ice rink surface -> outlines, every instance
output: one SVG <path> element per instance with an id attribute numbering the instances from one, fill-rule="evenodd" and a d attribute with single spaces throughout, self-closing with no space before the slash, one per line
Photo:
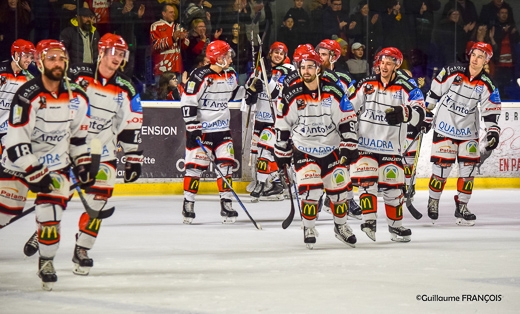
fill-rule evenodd
<path id="1" fill-rule="evenodd" d="M 313 251 L 305 248 L 298 213 L 289 229 L 281 229 L 281 222 L 289 213 L 290 201 L 249 203 L 249 196 L 241 195 L 248 212 L 262 225 L 263 231 L 256 230 L 238 204 L 234 201 L 234 207 L 240 214 L 235 225 L 221 225 L 220 207 L 217 196 L 199 195 L 195 207 L 197 217 L 192 225 L 183 225 L 181 216 L 182 196 L 154 197 L 116 197 L 110 203 L 116 207 L 115 215 L 103 222 L 97 242 L 89 254 L 95 261 L 90 276 L 72 275 L 72 255 L 78 218 L 82 211 L 82 204 L 75 198 L 64 213 L 61 230 L 61 245 L 55 258 L 58 280 L 52 292 L 43 291 L 37 274 L 37 257 L 25 258 L 22 251 L 24 243 L 34 231 L 34 215 L 26 217 L 0 231 L 0 313 L 275 313 L 520 313 L 520 194 L 518 190 L 475 190 L 468 208 L 478 216 L 475 227 L 463 227 L 455 225 L 453 191 L 445 191 L 440 202 L 440 217 L 434 226 L 426 215 L 427 191 L 418 191 L 414 204 L 425 216 L 417 222 L 405 209 L 404 226 L 412 228 L 412 241 L 408 243 L 393 243 L 390 238 L 380 197 L 377 242 L 373 242 L 359 229 L 361 221 L 348 219 L 358 239 L 357 248 L 350 248 L 334 237 L 332 215 L 322 212 L 317 224 L 319 235 Z M 487 299 L 478 301 L 478 295 Z"/>

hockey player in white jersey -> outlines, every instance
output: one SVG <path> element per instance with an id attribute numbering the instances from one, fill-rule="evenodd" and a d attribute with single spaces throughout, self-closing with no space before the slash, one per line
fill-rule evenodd
<path id="1" fill-rule="evenodd" d="M 341 161 L 343 157 L 347 159 L 347 164 L 352 160 L 357 159 L 356 115 L 348 99 L 337 85 L 319 77 L 322 72 L 320 57 L 312 46 L 306 51 L 296 50 L 294 59 L 301 77 L 301 81 L 284 89 L 281 103 L 277 111 L 277 118 L 275 124 L 276 135 L 275 154 L 278 165 L 281 169 L 288 167 L 293 159 L 298 189 L 300 195 L 304 230 L 304 243 L 311 250 L 316 242 L 317 232 L 315 226 L 318 210 L 318 201 L 325 190 L 331 199 L 331 207 L 334 218 L 334 230 L 336 238 L 353 248 L 357 240 L 347 222 L 348 203 L 346 198 L 348 190 L 352 188 L 348 171 Z"/>
<path id="2" fill-rule="evenodd" d="M 501 101 L 498 89 L 484 70 L 484 66 L 492 58 L 493 52 L 491 45 L 481 42 L 476 42 L 471 48 L 469 65 L 457 65 L 444 67 L 434 80 L 426 99 L 427 107 L 430 111 L 437 107 L 432 127 L 434 131 L 431 156 L 432 168 L 432 175 L 429 182 L 428 216 L 434 221 L 438 219 L 439 209 L 439 201 L 446 182 L 455 161 L 459 163 L 459 175 L 457 183 L 457 194 L 455 198 L 455 215 L 457 224 L 471 226 L 475 224 L 476 216 L 470 212 L 467 205 L 472 194 L 476 165 L 480 162 L 479 141 L 480 119 L 483 119 L 486 132 L 485 139 L 486 143 L 485 149 L 490 152 L 498 146 L 500 130 L 498 123 L 501 111 Z"/>
<path id="3" fill-rule="evenodd" d="M 338 77 L 344 92 L 349 97 L 355 90 L 355 81 L 349 74 L 335 69 L 335 64 L 341 55 L 341 46 L 337 41 L 329 39 L 324 39 L 316 46 L 316 50 L 320 56 L 324 68 L 335 73 Z M 361 209 L 354 199 L 354 194 L 352 189 L 347 192 L 347 196 L 349 207 L 348 215 L 357 219 L 361 219 L 362 216 Z M 323 203 L 327 211 L 330 206 L 330 199 L 326 194 Z M 350 165 L 346 165 L 348 170 L 350 170 Z"/>
<path id="4" fill-rule="evenodd" d="M 55 40 L 42 40 L 36 47 L 36 62 L 43 75 L 22 85 L 14 96 L 10 111 L 8 132 L 5 138 L 5 149 L 2 156 L 2 166 L 0 178 L 3 187 L 10 187 L 3 192 L 11 194 L 10 198 L 2 197 L 0 207 L 5 211 L 21 212 L 24 206 L 28 189 L 37 193 L 36 200 L 37 241 L 39 245 L 39 266 L 38 274 L 45 290 L 51 290 L 57 278 L 53 263 L 60 241 L 60 220 L 69 199 L 69 168 L 73 166 L 80 185 L 92 185 L 95 175 L 91 169 L 91 158 L 88 151 L 87 138 L 89 127 L 89 107 L 88 98 L 81 88 L 75 84 L 67 82 L 65 75 L 68 63 L 68 54 L 63 44 Z"/>
<path id="5" fill-rule="evenodd" d="M 218 176 L 217 181 L 219 192 L 221 209 L 220 213 L 223 223 L 234 223 L 238 214 L 232 207 L 232 192 L 228 185 L 231 181 L 233 168 L 236 164 L 230 128 L 230 111 L 228 107 L 228 102 L 233 99 L 238 100 L 246 97 L 246 104 L 256 103 L 257 93 L 262 91 L 262 83 L 258 80 L 254 91 L 250 88 L 246 89 L 238 85 L 236 73 L 228 70 L 232 62 L 234 52 L 226 42 L 220 40 L 216 40 L 208 44 L 206 51 L 210 64 L 196 69 L 191 73 L 181 100 L 183 117 L 186 124 L 186 170 L 184 178 L 184 199 L 182 212 L 184 224 L 191 224 L 195 216 L 194 206 L 195 202 L 195 197 L 198 191 L 201 173 L 208 168 L 210 161 L 196 140 L 199 140 L 208 152 L 214 155 L 216 163 L 224 177 Z"/>
<path id="6" fill-rule="evenodd" d="M 101 36 L 98 46 L 99 57 L 96 64 L 78 64 L 71 66 L 69 73 L 72 81 L 84 88 L 90 100 L 90 114 L 89 139 L 96 138 L 100 140 L 103 150 L 101 156 L 101 162 L 94 186 L 85 186 L 85 198 L 90 207 L 98 214 L 91 218 L 86 211 L 81 215 L 78 223 L 79 229 L 76 235 L 76 243 L 73 254 L 73 273 L 79 275 L 88 275 L 94 260 L 88 256 L 88 251 L 92 249 L 96 240 L 102 224 L 102 220 L 107 218 L 111 215 L 106 208 L 108 200 L 112 195 L 115 183 L 117 160 L 116 152 L 119 144 L 125 154 L 125 165 L 124 182 L 133 182 L 139 178 L 143 159 L 142 152 L 138 148 L 143 117 L 140 97 L 130 80 L 119 71 L 125 64 L 129 56 L 128 46 L 121 36 L 109 33 Z M 24 249 L 25 254 L 29 256 L 33 254 L 37 248 L 34 241 L 28 240 Z"/>
<path id="7" fill-rule="evenodd" d="M 35 46 L 31 42 L 23 39 L 18 39 L 11 45 L 11 60 L 0 62 L 0 142 L 3 148 L 3 138 L 7 132 L 10 106 L 15 93 L 22 84 L 33 78 L 32 74 L 27 69 L 34 59 Z"/>
<path id="8" fill-rule="evenodd" d="M 278 174 L 279 169 L 274 158 L 274 143 L 275 145 L 274 119 L 273 115 L 281 94 L 282 84 L 287 74 L 295 68 L 293 66 L 283 62 L 287 57 L 288 49 L 284 43 L 280 42 L 274 42 L 270 48 L 268 57 L 264 59 L 266 74 L 268 81 L 268 91 L 264 88 L 263 92 L 259 93 L 255 108 L 255 115 L 254 128 L 251 144 L 251 153 L 254 155 L 256 172 L 256 184 L 253 190 L 250 194 L 252 202 L 258 202 L 258 200 L 284 200 L 284 190 Z M 263 84 L 263 76 L 260 69 L 250 76 L 249 82 L 259 81 Z"/>
<path id="9" fill-rule="evenodd" d="M 388 47 L 381 50 L 379 68 L 380 74 L 370 76 L 364 79 L 359 83 L 355 92 L 350 98 L 354 107 L 360 110 L 358 131 L 360 156 L 352 170 L 352 182 L 360 188 L 360 203 L 363 214 L 364 222 L 361 227 L 371 240 L 375 241 L 377 210 L 377 195 L 378 189 L 383 191 L 383 196 L 389 230 L 392 240 L 406 242 L 410 241 L 411 230 L 402 226 L 403 211 L 402 213 L 403 199 L 404 175 L 402 159 L 406 137 L 407 123 L 416 126 L 425 118 L 424 98 L 420 90 L 411 84 L 404 78 L 396 74 L 397 69 L 401 66 L 403 59 L 402 53 L 396 48 Z"/>

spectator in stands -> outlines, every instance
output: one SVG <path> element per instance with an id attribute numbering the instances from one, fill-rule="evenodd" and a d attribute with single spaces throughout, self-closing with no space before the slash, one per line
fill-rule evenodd
<path id="1" fill-rule="evenodd" d="M 434 64 L 439 68 L 453 63 L 460 62 L 465 60 L 465 51 L 470 32 L 475 28 L 475 23 L 471 23 L 464 25 L 462 25 L 460 17 L 460 12 L 456 10 L 449 10 L 446 18 L 440 22 L 434 33 L 434 41 L 436 49 L 434 53 L 430 56 L 434 57 L 438 57 Z"/>
<path id="2" fill-rule="evenodd" d="M 278 35 L 278 41 L 283 42 L 287 46 L 288 50 L 288 56 L 292 56 L 296 47 L 300 44 L 306 42 L 303 40 L 298 40 L 299 36 L 296 32 L 294 25 L 294 20 L 291 14 L 286 14 L 283 21 L 282 25 L 279 30 Z"/>
<path id="3" fill-rule="evenodd" d="M 184 91 L 183 84 L 179 82 L 178 77 L 179 79 L 179 73 L 172 72 L 166 71 L 161 74 L 159 81 L 158 100 L 173 100 L 180 101 L 182 95 Z"/>
<path id="4" fill-rule="evenodd" d="M 495 81 L 501 94 L 506 98 L 505 87 L 509 85 L 515 77 L 514 70 L 515 65 L 514 64 L 518 62 L 518 57 L 520 48 L 518 44 L 520 40 L 519 32 L 515 25 L 509 17 L 509 11 L 506 7 L 502 7 L 498 12 L 495 24 L 495 38 L 497 46 L 493 58 L 495 62 Z"/>
<path id="5" fill-rule="evenodd" d="M 368 60 L 372 60 L 377 50 L 381 47 L 382 29 L 380 15 L 376 13 L 372 12 L 367 0 L 362 0 L 358 2 L 357 11 L 351 17 L 351 21 L 349 25 L 349 36 L 353 42 L 356 42 L 365 44 L 369 39 L 369 47 L 365 54 Z M 370 7 L 372 4 L 371 0 Z M 368 25 L 368 31 L 367 28 L 367 23 Z"/>
<path id="6" fill-rule="evenodd" d="M 488 25 L 481 22 L 477 22 L 477 25 L 471 33 L 469 40 L 466 46 L 466 52 L 469 52 L 471 48 L 475 43 L 479 42 L 483 42 L 487 43 L 491 45 L 495 56 L 498 54 L 498 46 L 495 40 L 495 26 L 488 30 Z M 485 66 L 486 72 L 496 81 L 494 74 L 495 74 L 495 63 L 493 58 Z M 469 56 L 470 55 L 466 54 L 467 60 L 469 63 Z"/>
<path id="7" fill-rule="evenodd" d="M 201 19 L 204 23 L 207 31 L 210 35 L 212 33 L 211 18 L 211 14 L 204 8 L 204 3 L 208 1 L 200 0 L 186 0 L 186 5 L 183 10 L 182 15 L 183 17 L 182 22 L 182 26 L 189 30 L 192 26 L 192 22 L 196 19 Z"/>
<path id="8" fill-rule="evenodd" d="M 185 69 L 191 72 L 195 67 L 194 61 L 196 57 L 206 51 L 207 44 L 213 40 L 219 39 L 219 38 L 223 30 L 216 30 L 213 39 L 209 38 L 204 20 L 200 19 L 194 19 L 192 21 L 188 39 L 189 39 L 189 45 L 185 57 L 184 62 Z"/>
<path id="9" fill-rule="evenodd" d="M 135 56 L 137 48 L 137 39 L 135 33 L 135 25 L 138 20 L 142 18 L 145 12 L 145 5 L 141 4 L 138 6 L 134 5 L 134 0 L 114 0 L 111 5 L 110 10 L 113 32 L 121 36 L 125 40 L 128 45 L 128 49 L 130 52 L 130 57 L 124 69 L 124 73 L 131 78 L 133 75 L 136 56 Z"/>
<path id="10" fill-rule="evenodd" d="M 179 24 L 173 23 L 176 17 L 173 5 L 165 4 L 162 11 L 162 19 L 153 23 L 150 28 L 150 36 L 152 44 L 152 52 L 154 69 L 154 73 L 157 82 L 161 73 L 168 71 L 181 73 L 183 68 L 181 54 L 181 49 L 187 49 L 189 45 L 188 34 Z"/>
<path id="11" fill-rule="evenodd" d="M 312 25 L 312 30 L 310 31 L 311 35 L 311 44 L 315 45 L 325 39 L 323 29 L 323 14 L 325 9 L 329 7 L 328 0 L 312 0 L 312 1 L 309 7 L 310 9 L 310 14 Z"/>
<path id="12" fill-rule="evenodd" d="M 477 22 L 478 16 L 475 4 L 470 0 L 449 0 L 445 5 L 443 11 L 443 18 L 447 16 L 447 13 L 451 10 L 455 10 L 459 11 L 460 15 L 461 22 L 464 26 L 469 23 Z"/>
<path id="13" fill-rule="evenodd" d="M 348 27 L 349 23 L 348 8 L 342 8 L 342 0 L 331 0 L 331 6 L 325 9 L 323 13 L 323 36 L 326 38 L 332 38 L 333 34 L 345 40 L 348 40 Z"/>
<path id="14" fill-rule="evenodd" d="M 112 31 L 111 27 L 110 14 L 110 5 L 113 0 L 85 0 L 85 5 L 93 11 L 95 15 L 95 19 L 93 22 L 95 25 L 100 36 L 103 36 L 104 34 Z"/>
<path id="15" fill-rule="evenodd" d="M 71 64 L 82 63 L 96 63 L 98 55 L 98 43 L 100 38 L 99 34 L 93 24 L 95 17 L 94 13 L 89 8 L 79 8 L 77 16 L 71 19 L 71 25 L 63 30 L 60 34 L 60 40 L 66 48 L 69 55 L 69 60 Z"/>
<path id="16" fill-rule="evenodd" d="M 29 40 L 29 34 L 31 30 L 31 8 L 27 1 L 17 0 L 3 0 L 0 5 L 0 61 L 6 60 L 10 59 L 11 53 L 10 49 L 13 42 L 17 39 L 24 39 Z"/>
<path id="17" fill-rule="evenodd" d="M 88 4 L 83 0 L 58 0 L 57 3 L 56 14 L 60 20 L 60 32 L 66 28 L 70 26 L 70 20 L 74 18 L 77 14 L 78 10 L 81 8 L 88 8 Z"/>
<path id="18" fill-rule="evenodd" d="M 349 47 L 347 42 L 341 38 L 336 37 L 338 36 L 334 36 L 330 39 L 336 40 L 340 45 L 341 49 L 341 54 L 334 64 L 334 69 L 340 72 L 344 72 L 345 73 L 349 72 L 349 68 L 348 67 L 347 62 L 349 58 Z"/>
<path id="19" fill-rule="evenodd" d="M 284 17 L 284 22 L 290 15 L 292 18 L 294 23 L 293 30 L 295 36 L 296 34 L 296 39 L 297 43 L 303 43 L 307 42 L 308 33 L 310 28 L 311 23 L 309 15 L 303 7 L 303 0 L 294 0 L 294 7 L 290 8 L 286 13 Z M 289 55 L 292 56 L 291 50 L 289 48 Z M 284 40 L 283 42 L 287 44 Z"/>
<path id="20" fill-rule="evenodd" d="M 441 4 L 439 0 L 404 0 L 403 4 L 405 17 L 407 21 L 410 38 L 409 39 L 411 46 L 420 49 L 424 52 L 428 51 L 430 49 L 430 45 L 434 28 L 434 12 L 439 10 L 441 8 Z"/>
<path id="21" fill-rule="evenodd" d="M 500 9 L 505 8 L 508 12 L 508 19 L 507 23 L 511 24 L 515 24 L 515 20 L 513 15 L 513 11 L 510 5 L 503 0 L 492 0 L 490 3 L 483 5 L 481 11 L 479 20 L 489 26 L 494 26 L 497 21 L 497 16 Z"/>
<path id="22" fill-rule="evenodd" d="M 228 5 L 223 8 L 223 12 L 221 16 L 220 24 L 224 31 L 222 35 L 226 39 L 232 38 L 232 24 L 238 23 L 244 27 L 240 30 L 246 33 L 246 37 L 250 42 L 252 39 L 250 34 L 247 30 L 246 24 L 247 25 L 251 24 L 252 20 L 249 10 L 249 6 L 247 4 L 247 0 L 227 0 L 230 1 L 234 1 L 233 3 Z"/>
<path id="23" fill-rule="evenodd" d="M 369 67 L 368 63 L 364 57 L 365 45 L 357 42 L 351 46 L 352 56 L 354 57 L 346 61 L 349 69 L 349 71 L 353 78 L 358 82 L 369 74 Z"/>
<path id="24" fill-rule="evenodd" d="M 226 39 L 226 41 L 235 52 L 235 56 L 233 59 L 233 66 L 237 72 L 238 76 L 239 85 L 243 85 L 247 79 L 248 75 L 248 62 L 252 60 L 251 49 L 251 45 L 246 36 L 245 31 L 245 27 L 237 23 L 232 25 L 232 35 L 231 39 Z"/>
<path id="25" fill-rule="evenodd" d="M 386 10 L 381 19 L 384 32 L 384 36 L 382 36 L 382 47 L 395 47 L 405 53 L 411 49 L 410 40 L 410 36 L 406 22 L 401 13 L 401 8 L 399 0 L 388 0 Z"/>

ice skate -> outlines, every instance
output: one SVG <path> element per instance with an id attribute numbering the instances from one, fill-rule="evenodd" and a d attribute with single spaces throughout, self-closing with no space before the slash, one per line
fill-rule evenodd
<path id="1" fill-rule="evenodd" d="M 254 203 L 259 202 L 261 196 L 265 188 L 265 183 L 263 182 L 257 182 L 256 186 L 255 186 L 253 191 L 250 194 L 251 198 L 251 202 Z"/>
<path id="2" fill-rule="evenodd" d="M 260 200 L 267 201 L 277 201 L 284 200 L 284 191 L 282 183 L 278 181 L 273 181 L 270 189 L 264 189 L 260 197 Z"/>
<path id="3" fill-rule="evenodd" d="M 349 207 L 348 208 L 348 216 L 360 220 L 362 219 L 362 212 L 360 207 L 354 199 L 349 199 L 348 202 Z"/>
<path id="4" fill-rule="evenodd" d="M 389 226 L 389 231 L 391 235 L 391 240 L 397 242 L 410 242 L 411 240 L 411 230 L 406 228 L 402 226 L 396 227 Z"/>
<path id="5" fill-rule="evenodd" d="M 232 201 L 228 199 L 222 199 L 220 200 L 221 204 L 221 210 L 220 214 L 222 217 L 222 223 L 227 224 L 231 224 L 235 222 L 238 215 L 238 214 L 232 207 Z"/>
<path id="6" fill-rule="evenodd" d="M 182 214 L 183 216 L 183 223 L 186 224 L 191 224 L 193 220 L 196 216 L 194 210 L 194 202 L 188 201 L 185 199 L 184 198 Z"/>
<path id="7" fill-rule="evenodd" d="M 475 215 L 471 213 L 467 207 L 467 203 L 463 203 L 458 200 L 458 196 L 456 194 L 454 197 L 456 205 L 455 216 L 457 218 L 456 223 L 457 225 L 464 226 L 473 226 L 475 223 L 476 217 Z"/>
<path id="8" fill-rule="evenodd" d="M 354 248 L 357 241 L 356 237 L 353 233 L 352 229 L 346 223 L 342 224 L 336 224 L 335 222 L 334 227 L 335 237 L 344 243 Z"/>
<path id="9" fill-rule="evenodd" d="M 246 191 L 250 193 L 253 192 L 254 189 L 258 182 L 259 181 L 254 180 L 252 181 L 247 185 L 246 190 Z"/>
<path id="10" fill-rule="evenodd" d="M 361 224 L 361 230 L 366 233 L 369 238 L 374 241 L 376 241 L 376 220 L 366 220 L 365 222 Z"/>
<path id="11" fill-rule="evenodd" d="M 28 257 L 33 256 L 39 250 L 39 246 L 37 232 L 34 232 L 34 233 L 29 239 L 26 243 L 24 247 L 24 254 Z"/>
<path id="12" fill-rule="evenodd" d="M 42 282 L 42 289 L 47 291 L 51 291 L 53 288 L 54 283 L 57 282 L 57 277 L 55 269 L 53 265 L 53 259 L 48 259 L 40 257 L 39 260 L 39 269 L 37 275 L 41 278 Z"/>
<path id="13" fill-rule="evenodd" d="M 74 251 L 74 253 L 72 261 L 74 262 L 73 273 L 77 275 L 81 275 L 85 276 L 89 274 L 90 268 L 93 267 L 93 261 L 92 259 L 88 257 L 87 249 L 84 248 L 76 245 Z"/>
<path id="14" fill-rule="evenodd" d="M 305 243 L 307 248 L 311 250 L 313 249 L 314 245 L 316 242 L 316 237 L 318 237 L 318 233 L 315 227 L 310 228 L 304 227 L 304 243 Z"/>
<path id="15" fill-rule="evenodd" d="M 430 197 L 429 196 L 428 205 L 428 215 L 432 220 L 433 225 L 438 218 L 438 211 L 439 201 L 438 199 L 434 199 Z"/>

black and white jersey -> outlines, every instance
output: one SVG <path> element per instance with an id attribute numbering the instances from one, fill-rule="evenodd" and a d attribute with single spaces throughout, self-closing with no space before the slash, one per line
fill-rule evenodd
<path id="1" fill-rule="evenodd" d="M 471 78 L 467 66 L 459 65 L 454 65 L 442 69 L 432 83 L 431 88 L 427 96 L 426 101 L 428 108 L 432 109 L 437 106 L 437 111 L 434 117 L 432 128 L 438 133 L 450 138 L 463 140 L 476 139 L 479 137 L 479 129 L 480 115 L 482 116 L 487 128 L 498 124 L 498 120 L 501 112 L 501 101 L 498 89 L 494 84 L 489 76 L 483 71 L 475 77 Z M 480 104 L 480 114 L 478 108 Z"/>
<path id="2" fill-rule="evenodd" d="M 90 102 L 90 115 L 89 138 L 98 138 L 101 142 L 103 146 L 102 161 L 108 161 L 116 159 L 117 144 L 119 143 L 125 153 L 134 152 L 138 150 L 138 145 L 140 141 L 141 128 L 143 120 L 143 113 L 140 96 L 137 92 L 134 86 L 127 77 L 117 71 L 110 79 L 103 78 L 99 72 L 96 80 L 95 77 L 96 65 L 90 64 L 80 64 L 72 67 L 69 71 L 71 79 L 85 90 Z"/>
<path id="3" fill-rule="evenodd" d="M 27 71 L 20 71 L 19 73 L 15 74 L 13 70 L 12 71 L 11 61 L 0 62 L 0 137 L 7 133 L 8 123 L 9 111 L 13 97 L 19 87 L 34 77 Z"/>
<path id="4" fill-rule="evenodd" d="M 49 92 L 43 85 L 41 77 L 27 82 L 21 86 L 15 94 L 10 108 L 8 132 L 5 138 L 5 148 L 2 158 L 2 163 L 5 168 L 19 172 L 25 172 L 29 167 L 44 164 L 51 171 L 65 168 L 71 164 L 71 159 L 88 153 L 87 137 L 89 126 L 89 106 L 88 97 L 80 87 L 72 83 L 70 94 L 63 82 L 56 93 Z"/>
<path id="5" fill-rule="evenodd" d="M 194 70 L 191 74 L 186 84 L 185 91 L 181 98 L 183 117 L 186 123 L 196 121 L 202 123 L 202 133 L 208 133 L 226 131 L 230 130 L 230 112 L 228 106 L 229 100 L 239 100 L 245 97 L 245 88 L 238 85 L 236 73 L 232 71 L 223 71 L 219 73 L 212 70 L 209 65 Z"/>

